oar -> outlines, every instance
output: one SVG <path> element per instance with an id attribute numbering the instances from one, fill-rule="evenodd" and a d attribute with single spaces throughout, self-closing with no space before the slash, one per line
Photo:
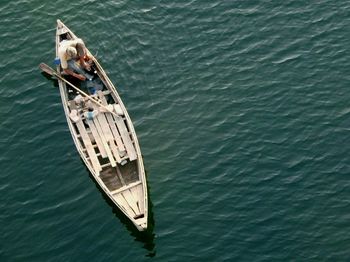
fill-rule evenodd
<path id="1" fill-rule="evenodd" d="M 46 64 L 44 63 L 40 63 L 39 68 L 46 73 L 52 76 L 54 76 L 58 78 L 63 81 L 69 85 L 77 91 L 82 94 L 86 97 L 91 101 L 103 108 L 112 114 L 117 117 L 119 117 L 119 115 L 118 115 L 105 106 L 100 103 L 96 100 L 87 94 L 77 87 L 72 84 L 64 78 L 57 74 L 57 72 Z"/>

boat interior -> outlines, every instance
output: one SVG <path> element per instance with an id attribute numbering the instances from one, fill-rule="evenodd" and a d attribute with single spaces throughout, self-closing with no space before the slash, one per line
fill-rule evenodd
<path id="1" fill-rule="evenodd" d="M 68 85 L 66 85 L 66 90 L 67 104 L 70 118 L 76 138 L 86 159 L 103 182 L 110 191 L 116 192 L 120 189 L 136 183 L 140 181 L 138 164 L 135 143 L 122 108 L 118 103 L 116 95 L 111 91 L 110 82 L 94 63 L 94 58 L 90 63 L 92 69 L 87 73 L 91 75 L 90 79 L 85 81 L 81 81 L 69 75 L 60 74 L 68 81 L 104 106 L 104 108 L 93 102 L 88 98 Z M 58 34 L 60 41 L 72 39 L 70 33 L 62 28 Z M 88 111 L 97 112 L 97 115 L 88 115 Z"/>

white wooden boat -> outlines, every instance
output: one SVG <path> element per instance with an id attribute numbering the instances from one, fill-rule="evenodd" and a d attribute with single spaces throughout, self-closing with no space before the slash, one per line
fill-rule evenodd
<path id="1" fill-rule="evenodd" d="M 106 194 L 121 211 L 131 220 L 138 230 L 143 231 L 147 229 L 148 217 L 148 198 L 145 171 L 138 141 L 133 125 L 126 109 L 116 89 L 94 56 L 87 50 L 88 57 L 92 57 L 95 83 L 99 83 L 100 90 L 89 96 L 99 100 L 100 103 L 110 109 L 114 114 L 105 110 L 85 97 L 81 98 L 78 92 L 67 85 L 65 81 L 58 79 L 60 93 L 64 110 L 70 131 L 79 154 L 94 178 Z M 58 58 L 58 48 L 61 41 L 65 40 L 76 39 L 76 35 L 59 20 L 57 20 L 56 41 L 56 55 Z M 89 106 L 99 111 L 96 117 L 89 119 L 85 116 Z M 63 76 L 61 66 L 57 65 L 57 74 Z M 80 86 L 83 90 L 83 82 L 76 80 L 75 84 Z"/>

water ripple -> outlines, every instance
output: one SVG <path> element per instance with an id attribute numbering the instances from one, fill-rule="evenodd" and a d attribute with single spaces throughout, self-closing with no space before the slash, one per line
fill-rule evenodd
<path id="1" fill-rule="evenodd" d="M 85 40 L 90 49 L 99 59 L 118 89 L 135 125 L 147 171 L 155 223 L 156 258 L 162 261 L 238 261 L 305 260 L 342 260 L 349 255 L 346 242 L 350 234 L 345 230 L 349 216 L 345 210 L 349 204 L 347 175 L 350 171 L 347 158 L 348 108 L 348 22 L 346 17 L 350 4 L 325 0 L 316 5 L 287 1 L 283 3 L 242 1 L 235 3 L 212 1 L 165 2 L 89 1 L 64 4 L 60 1 L 44 4 L 22 0 L 0 4 L 2 50 L 0 102 L 1 114 L 0 161 L 2 169 L 0 191 L 3 198 L 0 219 L 3 224 L 0 253 L 5 259 L 45 261 L 49 257 L 58 260 L 140 260 L 149 253 L 140 247 L 150 245 L 149 241 L 143 242 L 116 217 L 89 175 L 75 150 L 64 116 L 57 87 L 39 73 L 37 65 L 42 61 L 51 64 L 54 57 L 55 19 L 60 18 Z"/>

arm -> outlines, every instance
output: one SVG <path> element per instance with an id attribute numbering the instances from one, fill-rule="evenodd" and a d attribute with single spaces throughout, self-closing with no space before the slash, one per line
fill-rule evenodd
<path id="1" fill-rule="evenodd" d="M 86 70 L 90 71 L 91 69 L 90 65 L 85 61 L 84 56 L 80 56 L 79 59 L 80 65 L 82 65 L 82 68 L 83 66 Z"/>
<path id="2" fill-rule="evenodd" d="M 78 52 L 79 60 L 81 66 L 89 71 L 91 70 L 90 64 L 86 62 L 86 60 L 88 57 L 86 52 L 86 48 L 84 43 L 81 39 L 77 39 L 75 43 L 76 43 L 76 48 Z"/>
<path id="3" fill-rule="evenodd" d="M 85 81 L 86 79 L 86 77 L 80 74 L 78 74 L 67 68 L 68 69 L 64 69 L 64 72 L 82 81 Z"/>

